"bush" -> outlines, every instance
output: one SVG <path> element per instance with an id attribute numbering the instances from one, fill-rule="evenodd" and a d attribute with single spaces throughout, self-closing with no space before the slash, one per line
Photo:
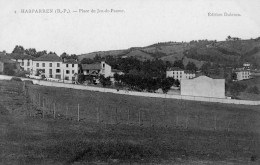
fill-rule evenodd
<path id="1" fill-rule="evenodd" d="M 18 77 L 25 77 L 27 76 L 25 75 L 30 73 L 26 71 L 20 71 L 16 73 L 15 76 Z"/>
<path id="2" fill-rule="evenodd" d="M 11 80 L 12 81 L 21 81 L 19 82 L 23 81 L 19 78 L 17 77 L 12 77 Z"/>
<path id="3" fill-rule="evenodd" d="M 33 81 L 29 80 L 25 80 L 23 81 L 27 84 L 33 84 Z"/>

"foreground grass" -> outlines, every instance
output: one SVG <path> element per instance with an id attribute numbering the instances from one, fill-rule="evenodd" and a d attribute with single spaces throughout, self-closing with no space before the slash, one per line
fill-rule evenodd
<path id="1" fill-rule="evenodd" d="M 5 90 L 0 96 L 0 143 L 0 164 L 86 164 L 90 163 L 95 164 L 135 164 L 149 163 L 162 164 L 226 164 L 230 163 L 237 164 L 258 164 L 260 155 L 259 135 L 257 131 L 247 130 L 249 131 L 229 130 L 209 130 L 190 127 L 186 129 L 182 127 L 165 127 L 165 125 L 155 125 L 151 127 L 144 126 L 140 127 L 135 125 L 99 123 L 99 124 L 89 121 L 66 120 L 61 118 L 55 119 L 45 116 L 44 120 L 41 116 L 30 117 L 23 114 L 27 112 L 21 92 L 9 92 Z M 248 112 L 244 114 L 243 109 L 233 109 L 234 105 L 228 106 L 224 109 L 215 108 L 207 104 L 199 104 L 194 107 L 203 107 L 199 112 L 201 113 L 209 107 L 215 110 L 220 110 L 219 114 L 224 113 L 236 113 L 244 116 L 248 120 L 252 119 L 251 123 L 248 123 L 248 128 L 257 128 L 256 123 L 252 122 L 257 117 L 258 113 L 254 107 L 247 107 Z M 58 98 L 66 98 L 59 89 L 53 89 L 58 94 L 49 93 L 53 90 L 42 89 L 38 87 L 40 91 L 47 92 Z M 142 101 L 148 102 L 149 100 L 136 101 L 136 105 L 141 105 Z M 115 100 L 120 98 L 103 96 L 105 98 Z M 17 85 L 18 90 L 19 84 L 8 83 L 13 86 Z M 83 92 L 78 95 L 87 95 Z M 190 109 L 194 113 L 198 111 Z M 174 106 L 171 103 L 167 106 Z M 243 120 L 243 116 L 239 117 Z"/>

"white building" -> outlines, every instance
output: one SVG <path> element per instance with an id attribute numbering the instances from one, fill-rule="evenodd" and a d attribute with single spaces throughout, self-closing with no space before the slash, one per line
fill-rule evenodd
<path id="1" fill-rule="evenodd" d="M 35 57 L 29 55 L 23 54 L 13 53 L 9 55 L 10 59 L 13 61 L 15 61 L 19 63 L 21 67 L 24 71 L 27 71 L 31 73 L 32 72 L 33 64 L 33 60 Z"/>
<path id="2" fill-rule="evenodd" d="M 195 77 L 195 72 L 190 71 L 181 69 L 177 67 L 175 67 L 167 69 L 166 73 L 166 77 L 174 77 L 172 78 L 180 80 L 183 79 L 191 79 Z"/>
<path id="3" fill-rule="evenodd" d="M 99 63 L 89 64 L 82 64 L 82 66 L 83 74 L 86 75 L 98 76 L 103 75 L 104 77 L 108 77 L 111 76 L 111 66 L 107 64 L 103 61 Z"/>
<path id="4" fill-rule="evenodd" d="M 79 70 L 79 64 L 74 60 L 64 60 L 64 63 L 63 61 L 60 57 L 55 54 L 45 54 L 47 55 L 40 56 L 40 57 L 33 60 L 33 75 L 37 75 L 41 70 L 43 72 L 46 78 L 51 78 L 70 81 L 75 81 L 75 74 L 78 74 Z"/>
<path id="5" fill-rule="evenodd" d="M 247 70 L 251 69 L 251 64 L 249 62 L 245 62 L 243 65 L 244 70 L 245 69 L 249 69 Z"/>
<path id="6" fill-rule="evenodd" d="M 241 68 L 233 70 L 234 74 L 235 72 L 237 76 L 237 80 L 239 81 L 247 79 L 250 79 L 251 77 L 251 71 L 243 68 Z"/>
<path id="7" fill-rule="evenodd" d="M 208 97 L 221 98 L 225 98 L 225 79 L 213 79 L 206 76 L 199 76 L 199 77 L 192 79 L 182 79 L 181 82 L 181 95 L 195 96 Z"/>

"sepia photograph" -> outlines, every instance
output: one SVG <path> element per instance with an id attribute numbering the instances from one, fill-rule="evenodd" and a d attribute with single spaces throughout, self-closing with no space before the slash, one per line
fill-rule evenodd
<path id="1" fill-rule="evenodd" d="M 141 165 L 260 165 L 260 9 L 260 0 L 103 0 L 0 0 L 0 73 L 0 165 L 122 165 Z"/>

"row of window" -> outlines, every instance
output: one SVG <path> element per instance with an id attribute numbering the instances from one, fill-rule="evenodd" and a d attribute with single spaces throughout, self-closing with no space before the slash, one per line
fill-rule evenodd
<path id="1" fill-rule="evenodd" d="M 30 62 L 28 60 L 27 65 L 28 66 L 30 66 Z M 22 61 L 21 66 L 24 66 L 24 62 L 23 63 Z"/>
<path id="2" fill-rule="evenodd" d="M 55 75 L 56 80 L 57 79 L 61 79 L 61 75 Z M 67 76 L 64 77 L 65 80 L 69 80 L 69 77 Z M 72 81 L 75 81 L 75 77 L 72 77 Z M 50 74 L 49 77 L 52 78 L 53 78 L 53 75 Z"/>
<path id="3" fill-rule="evenodd" d="M 40 66 L 39 63 L 36 63 L 36 67 L 39 67 Z M 42 63 L 42 67 L 45 67 L 45 63 Z M 52 67 L 52 63 L 49 63 L 49 67 Z M 57 63 L 57 67 L 60 67 L 60 63 Z M 66 67 L 69 67 L 69 64 L 66 64 Z M 74 66 L 74 64 L 70 64 L 72 65 L 73 68 Z"/>
<path id="4" fill-rule="evenodd" d="M 56 73 L 61 73 L 61 69 L 56 69 Z M 65 74 L 66 72 L 66 74 L 70 74 L 70 71 L 71 70 L 66 70 Z M 49 69 L 49 73 L 52 74 L 52 69 Z M 76 72 L 73 70 L 71 72 L 73 74 Z M 45 71 L 44 72 L 45 74 Z"/>

